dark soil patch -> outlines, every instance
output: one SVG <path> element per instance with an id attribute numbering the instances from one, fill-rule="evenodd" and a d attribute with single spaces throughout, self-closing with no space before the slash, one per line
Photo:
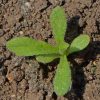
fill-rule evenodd
<path id="1" fill-rule="evenodd" d="M 0 0 L 0 100 L 99 100 L 100 98 L 100 0 Z M 49 18 L 51 12 L 53 8 L 58 5 L 59 5 L 63 6 L 66 12 L 66 16 L 68 16 L 68 29 L 66 33 L 65 40 L 69 42 L 79 35 L 79 34 L 86 33 L 91 37 L 91 42 L 87 49 L 83 50 L 83 51 L 73 55 L 69 56 L 69 60 L 70 60 L 73 66 L 72 69 L 73 75 L 73 83 L 71 91 L 66 95 L 62 97 L 58 97 L 53 91 L 53 87 L 52 82 L 55 72 L 55 69 L 57 64 L 52 63 L 45 65 L 41 64 L 36 61 L 34 57 L 30 58 L 31 57 L 24 58 L 26 57 L 18 57 L 8 51 L 5 46 L 6 42 L 13 37 L 22 36 L 27 36 L 46 41 L 52 44 L 54 44 L 53 36 L 52 35 L 52 31 L 50 27 Z"/>

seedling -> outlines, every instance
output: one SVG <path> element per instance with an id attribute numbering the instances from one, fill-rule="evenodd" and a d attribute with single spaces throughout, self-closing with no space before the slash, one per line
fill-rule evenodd
<path id="1" fill-rule="evenodd" d="M 18 56 L 31 56 L 36 55 L 37 62 L 38 61 L 42 63 L 48 63 L 52 61 L 57 58 L 60 58 L 60 61 L 57 67 L 56 73 L 53 81 L 54 89 L 57 95 L 62 96 L 70 90 L 72 84 L 71 73 L 70 65 L 68 61 L 67 56 L 72 53 L 82 50 L 89 44 L 90 40 L 89 36 L 84 34 L 81 35 L 74 39 L 71 44 L 69 44 L 64 41 L 64 37 L 66 30 L 67 25 L 66 20 L 65 14 L 63 8 L 62 8 L 58 6 L 55 8 L 54 8 L 50 16 L 50 21 L 54 36 L 54 37 L 56 41 L 56 45 L 54 46 L 51 45 L 43 41 L 36 40 L 28 37 L 17 37 L 7 42 L 7 45 L 6 45 L 9 50 L 13 52 Z"/>

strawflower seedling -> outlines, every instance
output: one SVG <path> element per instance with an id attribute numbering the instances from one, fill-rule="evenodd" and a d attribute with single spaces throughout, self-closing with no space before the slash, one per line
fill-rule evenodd
<path id="1" fill-rule="evenodd" d="M 69 44 L 64 41 L 64 37 L 66 30 L 67 25 L 66 20 L 65 14 L 63 8 L 62 8 L 58 6 L 55 8 L 54 8 L 50 16 L 50 21 L 54 36 L 54 37 L 56 41 L 56 45 L 54 46 L 51 45 L 43 41 L 36 40 L 28 37 L 17 37 L 7 42 L 7 45 L 6 45 L 9 50 L 13 52 L 18 56 L 31 56 L 36 55 L 37 62 L 38 61 L 44 63 L 48 63 L 52 61 L 57 58 L 60 58 L 59 64 L 58 64 L 55 76 L 53 82 L 54 87 L 54 91 L 55 91 L 57 95 L 62 96 L 68 92 L 70 90 L 72 82 L 71 76 L 71 72 L 70 65 L 68 61 L 67 56 L 72 53 L 82 50 L 89 44 L 90 40 L 89 36 L 84 34 L 81 35 L 74 39 L 71 44 Z"/>

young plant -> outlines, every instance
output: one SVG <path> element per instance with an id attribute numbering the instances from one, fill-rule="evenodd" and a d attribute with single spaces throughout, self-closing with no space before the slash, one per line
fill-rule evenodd
<path id="1" fill-rule="evenodd" d="M 37 62 L 38 61 L 44 63 L 48 63 L 52 61 L 57 58 L 60 58 L 60 61 L 57 67 L 56 73 L 53 81 L 54 89 L 57 95 L 61 96 L 68 92 L 70 89 L 72 84 L 71 73 L 70 65 L 68 61 L 67 56 L 72 53 L 82 50 L 89 44 L 90 39 L 88 35 L 83 34 L 74 39 L 71 44 L 69 44 L 64 41 L 64 37 L 66 30 L 67 25 L 66 20 L 65 14 L 63 9 L 61 7 L 57 6 L 58 7 L 54 8 L 50 16 L 50 21 L 54 36 L 54 37 L 56 41 L 56 45 L 54 46 L 51 45 L 43 41 L 36 40 L 28 37 L 17 37 L 7 42 L 7 45 L 6 45 L 9 50 L 13 52 L 18 56 L 31 56 L 36 55 Z"/>

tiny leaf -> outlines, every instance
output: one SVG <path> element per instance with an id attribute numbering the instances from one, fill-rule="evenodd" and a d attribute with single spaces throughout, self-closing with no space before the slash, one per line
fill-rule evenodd
<path id="1" fill-rule="evenodd" d="M 71 78 L 71 70 L 68 62 L 65 55 L 60 57 L 60 62 L 57 68 L 56 73 L 53 84 L 54 84 L 54 91 L 55 91 L 57 95 L 62 96 L 70 90 L 71 84 L 72 83 Z"/>
<path id="2" fill-rule="evenodd" d="M 11 40 L 7 42 L 7 48 L 11 51 L 15 53 L 16 55 L 21 56 L 30 56 L 34 55 L 49 54 L 56 54 L 60 51 L 57 50 L 59 49 L 47 43 L 42 41 L 38 41 L 31 38 L 25 37 L 16 37 L 18 38 L 11 39 Z"/>
<path id="3" fill-rule="evenodd" d="M 90 37 L 87 35 L 81 35 L 77 37 L 76 37 L 72 42 L 69 49 L 69 54 L 71 54 L 71 53 L 79 51 L 84 49 L 85 48 L 86 48 L 90 41 Z"/>
<path id="4" fill-rule="evenodd" d="M 65 55 L 67 48 L 68 50 L 69 44 L 63 41 L 64 42 L 60 42 L 58 46 L 59 48 L 59 54 L 63 55 L 64 53 Z"/>
<path id="5" fill-rule="evenodd" d="M 37 56 L 36 59 L 38 62 L 45 63 L 49 63 L 55 59 L 60 57 L 60 55 L 43 55 L 41 56 Z"/>
<path id="6" fill-rule="evenodd" d="M 67 25 L 66 20 L 64 9 L 58 6 L 55 8 L 54 8 L 50 16 L 50 20 L 51 26 L 52 27 L 54 36 L 57 43 L 61 43 L 59 42 L 64 41 L 64 37 L 66 30 Z"/>

